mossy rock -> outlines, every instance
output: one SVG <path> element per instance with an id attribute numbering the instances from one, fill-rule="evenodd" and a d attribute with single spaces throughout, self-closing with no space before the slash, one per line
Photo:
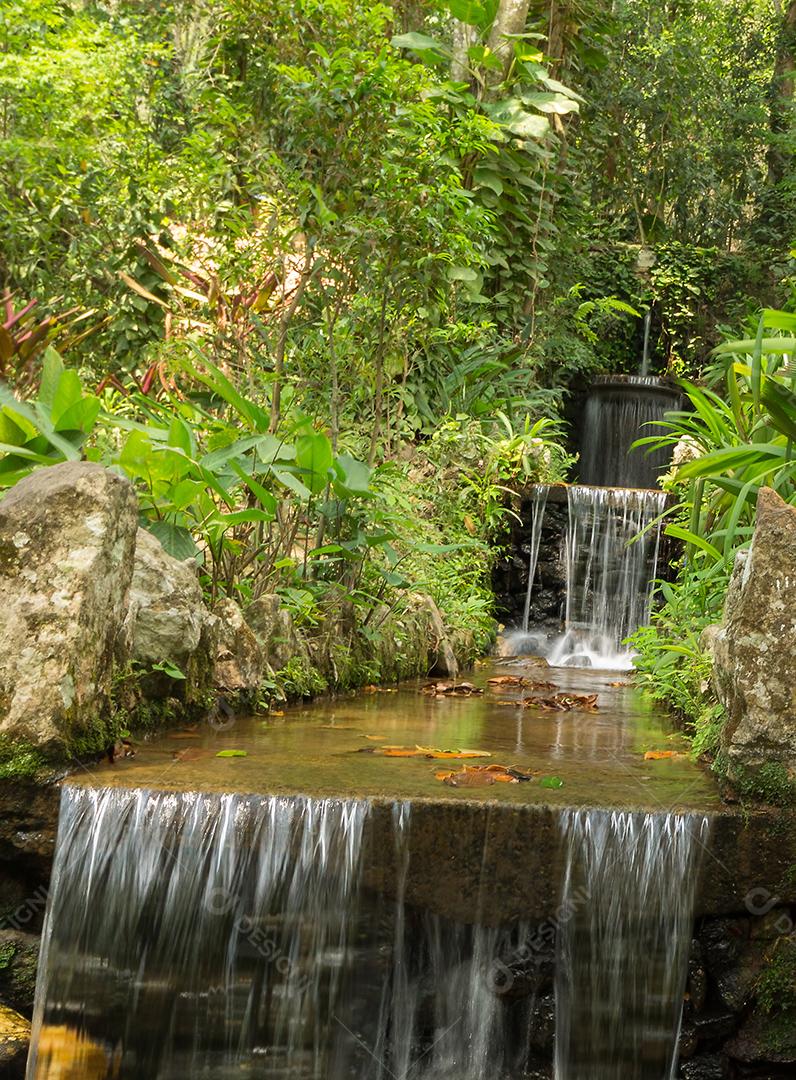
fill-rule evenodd
<path id="1" fill-rule="evenodd" d="M 6 1080 L 21 1080 L 25 1075 L 26 1063 L 30 1041 L 30 1023 L 12 1009 L 0 1004 L 0 1075 Z"/>
<path id="2" fill-rule="evenodd" d="M 36 978 L 40 946 L 40 940 L 38 936 L 14 930 L 0 931 L 0 1001 L 12 1007 L 26 1016 L 32 1014 L 35 997 Z"/>

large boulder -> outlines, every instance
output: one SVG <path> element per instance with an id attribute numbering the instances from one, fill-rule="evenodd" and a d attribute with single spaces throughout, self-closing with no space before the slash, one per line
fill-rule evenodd
<path id="1" fill-rule="evenodd" d="M 307 647 L 297 634 L 291 613 L 281 606 L 279 596 L 275 594 L 266 594 L 253 601 L 246 609 L 245 618 L 255 635 L 263 650 L 266 662 L 276 671 L 283 669 L 294 657 L 307 660 Z"/>
<path id="2" fill-rule="evenodd" d="M 756 772 L 760 767 L 774 762 L 796 775 L 796 509 L 785 503 L 773 490 L 764 488 L 759 493 L 756 526 L 750 550 L 739 554 L 730 583 L 721 627 L 712 636 L 715 684 L 720 698 L 726 708 L 728 719 L 723 732 L 723 742 L 731 775 L 740 776 Z"/>
<path id="3" fill-rule="evenodd" d="M 147 530 L 139 528 L 137 533 L 134 567 L 130 591 L 128 622 L 130 659 L 149 665 L 167 661 L 184 668 L 200 647 L 211 617 L 205 606 L 194 560 L 180 561 L 167 553 L 158 539 Z"/>
<path id="4" fill-rule="evenodd" d="M 0 735 L 46 747 L 71 744 L 90 731 L 109 701 L 114 651 L 127 606 L 137 528 L 138 500 L 128 480 L 93 463 L 66 463 L 39 470 L 17 484 L 0 502 Z"/>
<path id="5" fill-rule="evenodd" d="M 264 677 L 265 665 L 263 650 L 253 631 L 244 618 L 240 608 L 231 598 L 223 598 L 213 607 L 213 613 L 218 620 L 218 639 L 213 674 L 213 683 L 217 688 L 237 695 L 252 696 L 260 689 Z"/>

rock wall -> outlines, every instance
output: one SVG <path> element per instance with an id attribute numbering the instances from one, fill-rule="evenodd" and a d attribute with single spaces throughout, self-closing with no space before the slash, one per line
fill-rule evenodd
<path id="1" fill-rule="evenodd" d="M 790 780 L 796 779 L 796 508 L 789 506 L 771 489 L 760 490 L 752 548 L 738 554 L 729 588 L 722 625 L 706 633 L 704 642 L 712 648 L 714 681 L 718 695 L 727 710 L 727 721 L 721 738 L 729 777 L 741 781 L 777 767 Z"/>
<path id="2" fill-rule="evenodd" d="M 550 489 L 544 516 L 530 611 L 530 625 L 541 628 L 550 633 L 558 633 L 563 627 L 566 599 L 566 571 L 562 543 L 568 528 L 568 513 L 565 487 Z M 511 628 L 521 627 L 527 590 L 533 516 L 533 501 L 531 491 L 525 490 L 517 495 L 514 510 L 517 516 L 510 518 L 507 534 L 501 546 L 502 554 L 494 567 L 492 583 L 496 598 L 496 615 L 504 625 Z"/>

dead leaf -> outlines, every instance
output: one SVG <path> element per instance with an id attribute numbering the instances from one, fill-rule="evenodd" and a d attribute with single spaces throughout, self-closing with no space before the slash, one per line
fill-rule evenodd
<path id="1" fill-rule="evenodd" d="M 463 766 L 459 771 L 435 771 L 435 778 L 450 786 L 458 787 L 481 786 L 487 786 L 497 783 L 515 783 L 531 780 L 531 774 L 513 767 L 496 764 L 481 766 Z"/>
<path id="2" fill-rule="evenodd" d="M 442 750 L 437 748 L 416 746 L 412 747 L 392 745 L 381 745 L 383 746 L 365 747 L 360 748 L 355 752 L 362 753 L 370 753 L 378 756 L 412 758 L 441 759 L 465 759 L 491 757 L 490 752 L 468 749 L 458 749 Z"/>
<path id="3" fill-rule="evenodd" d="M 489 678 L 487 681 L 490 686 L 524 686 L 524 681 L 523 677 L 514 675 L 502 675 Z"/>
<path id="4" fill-rule="evenodd" d="M 427 684 L 421 688 L 420 692 L 431 696 L 449 696 L 466 697 L 483 694 L 484 690 L 468 682 L 464 682 L 457 684 L 441 682 Z"/>
<path id="5" fill-rule="evenodd" d="M 644 755 L 644 760 L 659 760 L 683 757 L 688 756 L 684 753 L 671 750 L 649 750 Z"/>
<path id="6" fill-rule="evenodd" d="M 525 708 L 540 709 L 547 711 L 584 711 L 593 712 L 598 711 L 597 700 L 598 694 L 579 695 L 572 693 L 558 693 L 549 697 L 525 698 L 522 703 Z"/>
<path id="7" fill-rule="evenodd" d="M 609 682 L 609 686 L 613 688 L 620 688 L 633 686 L 631 682 L 623 680 L 617 680 L 615 681 Z"/>

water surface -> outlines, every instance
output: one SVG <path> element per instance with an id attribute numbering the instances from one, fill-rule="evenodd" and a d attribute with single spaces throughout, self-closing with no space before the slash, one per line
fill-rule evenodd
<path id="1" fill-rule="evenodd" d="M 690 760 L 685 739 L 670 730 L 666 715 L 650 705 L 621 672 L 542 667 L 532 661 L 496 661 L 483 664 L 466 678 L 485 692 L 471 697 L 428 696 L 420 691 L 433 679 L 406 684 L 397 690 L 360 693 L 284 708 L 283 715 L 232 717 L 215 727 L 206 723 L 169 733 L 137 747 L 136 757 L 98 768 L 86 779 L 103 784 L 172 789 L 421 800 L 473 800 L 575 806 L 633 807 L 658 810 L 719 808 L 720 802 L 713 778 Z M 461 788 L 447 786 L 434 776 L 441 770 L 461 768 L 461 762 L 381 757 L 371 751 L 384 744 L 487 751 L 492 756 L 483 762 L 514 766 L 534 773 L 532 782 Z M 563 691 L 597 695 L 598 712 L 550 712 L 522 707 L 522 700 L 535 693 L 529 689 L 488 686 L 488 677 L 510 674 L 554 682 Z M 676 751 L 676 758 L 645 761 L 646 750 Z M 223 750 L 245 751 L 246 757 L 217 758 Z M 550 788 L 549 776 L 562 780 L 560 788 Z"/>

